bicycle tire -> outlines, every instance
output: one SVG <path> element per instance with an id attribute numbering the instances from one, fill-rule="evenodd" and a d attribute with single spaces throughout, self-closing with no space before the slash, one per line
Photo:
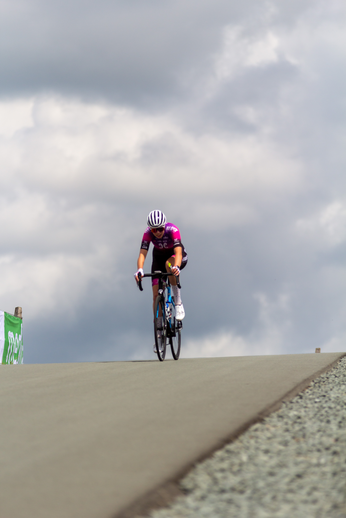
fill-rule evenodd
<path id="1" fill-rule="evenodd" d="M 165 319 L 164 303 L 164 299 L 162 295 L 158 295 L 155 301 L 154 312 L 154 331 L 156 350 L 157 356 L 160 361 L 164 361 L 166 354 L 166 329 L 167 325 Z M 161 328 L 158 324 L 160 306 L 162 311 L 162 320 L 161 318 L 162 323 Z M 161 339 L 159 336 L 159 331 L 161 331 Z"/>
<path id="2" fill-rule="evenodd" d="M 181 345 L 181 328 L 178 328 L 177 322 L 175 318 L 175 315 L 172 315 L 171 324 L 172 327 L 170 335 L 171 335 L 169 340 L 172 354 L 174 360 L 178 360 L 180 355 Z"/>

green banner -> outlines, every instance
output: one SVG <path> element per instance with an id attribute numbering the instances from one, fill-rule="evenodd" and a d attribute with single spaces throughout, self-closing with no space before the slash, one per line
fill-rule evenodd
<path id="1" fill-rule="evenodd" d="M 2 364 L 23 364 L 23 342 L 22 323 L 22 319 L 2 311 L 0 311 L 0 356 Z"/>

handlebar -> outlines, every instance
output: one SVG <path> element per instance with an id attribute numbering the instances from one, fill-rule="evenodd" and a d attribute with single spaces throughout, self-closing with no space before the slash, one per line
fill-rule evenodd
<path id="1" fill-rule="evenodd" d="M 142 280 L 142 279 L 146 277 L 161 278 L 170 276 L 175 274 L 167 272 L 156 271 L 152 273 L 145 273 L 144 275 L 138 274 L 139 279 L 137 283 L 138 287 L 140 291 L 143 291 Z M 180 276 L 175 276 L 177 280 L 177 286 L 180 290 L 181 287 L 180 282 Z"/>

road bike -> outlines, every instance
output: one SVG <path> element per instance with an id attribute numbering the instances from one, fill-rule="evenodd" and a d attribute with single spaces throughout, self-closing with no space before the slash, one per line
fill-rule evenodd
<path id="1" fill-rule="evenodd" d="M 181 336 L 182 322 L 176 319 L 175 302 L 168 276 L 173 275 L 166 272 L 156 271 L 152 273 L 139 274 L 138 288 L 143 292 L 142 279 L 145 277 L 157 278 L 159 283 L 158 295 L 156 298 L 154 306 L 154 329 L 156 352 L 159 360 L 162 361 L 165 359 L 167 346 L 170 345 L 171 350 L 174 360 L 178 360 L 180 355 L 181 345 Z M 177 287 L 181 288 L 179 276 L 177 278 Z"/>

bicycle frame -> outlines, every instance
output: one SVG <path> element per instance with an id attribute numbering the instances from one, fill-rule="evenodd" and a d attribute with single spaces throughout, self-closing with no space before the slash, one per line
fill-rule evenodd
<path id="1" fill-rule="evenodd" d="M 175 331 L 174 324 L 172 321 L 172 314 L 171 307 L 175 308 L 175 304 L 174 299 L 172 295 L 172 291 L 171 286 L 169 280 L 166 282 L 161 279 L 160 278 L 159 283 L 159 289 L 158 294 L 163 296 L 165 304 L 164 305 L 164 310 L 165 314 L 163 316 L 169 324 L 167 328 L 167 337 L 175 336 Z M 160 288 L 160 280 L 162 285 Z M 165 296 L 165 290 L 167 291 Z"/>
<path id="2" fill-rule="evenodd" d="M 169 322 L 169 332 L 172 334 L 169 336 L 175 336 L 175 330 L 172 324 L 171 318 L 167 318 L 166 314 L 167 312 L 167 308 L 171 303 L 175 308 L 175 303 L 172 294 L 172 290 L 171 285 L 168 278 L 171 274 L 167 272 L 155 271 L 154 273 L 141 275 L 139 277 L 138 286 L 141 292 L 143 291 L 142 282 L 142 278 L 147 277 L 158 278 L 159 285 L 158 288 L 158 295 L 163 295 L 165 303 L 163 311 L 166 313 L 162 316 Z M 177 325 L 178 329 L 182 329 L 182 322 L 177 320 Z M 177 284 L 178 288 L 181 288 L 180 281 L 180 275 L 177 278 Z M 167 297 L 164 292 L 167 288 Z M 157 318 L 160 315 L 156 315 Z"/>
<path id="3" fill-rule="evenodd" d="M 150 275 L 153 277 L 158 273 L 162 274 L 158 278 L 159 283 L 158 290 L 158 295 L 163 296 L 164 300 L 164 305 L 163 309 L 164 313 L 162 316 L 169 324 L 168 328 L 169 332 L 168 337 L 175 336 L 175 332 L 171 317 L 170 305 L 175 306 L 174 297 L 173 299 L 171 285 L 168 278 L 166 279 L 169 275 L 162 272 L 153 272 L 155 273 Z M 149 276 L 147 273 L 143 276 Z M 158 313 L 155 318 L 159 317 Z"/>

